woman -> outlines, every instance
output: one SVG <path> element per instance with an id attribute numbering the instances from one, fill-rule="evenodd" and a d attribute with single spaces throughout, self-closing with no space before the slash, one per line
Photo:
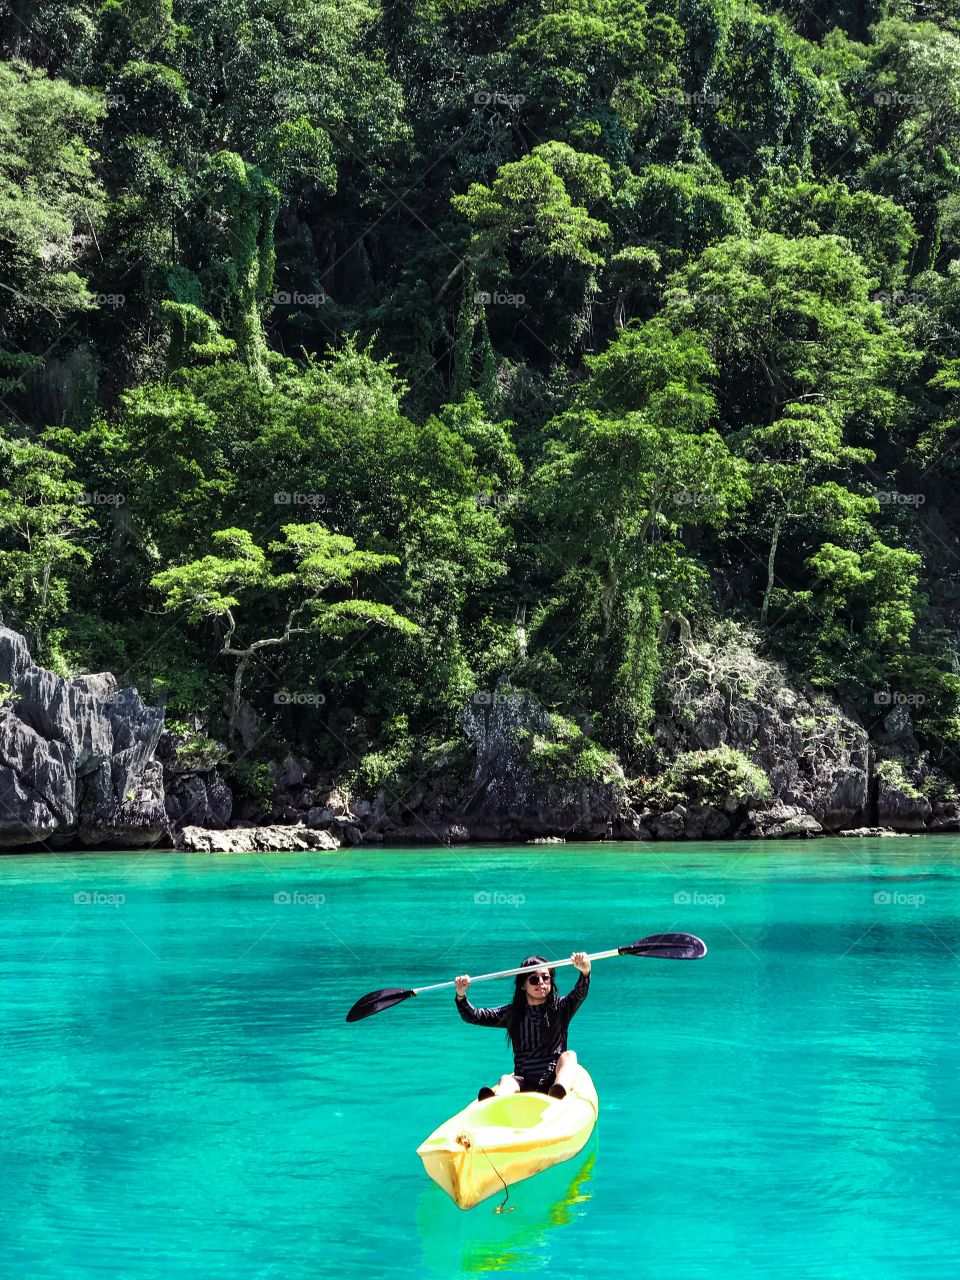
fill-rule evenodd
<path id="1" fill-rule="evenodd" d="M 579 950 L 570 957 L 580 974 L 570 994 L 557 998 L 554 970 L 548 967 L 516 976 L 512 1003 L 477 1009 L 467 999 L 466 993 L 471 981 L 469 974 L 455 978 L 457 1008 L 463 1020 L 474 1025 L 505 1027 L 514 1053 L 514 1073 L 502 1075 L 495 1088 L 483 1087 L 478 1094 L 479 1099 L 519 1092 L 543 1092 L 562 1099 L 572 1085 L 577 1065 L 577 1055 L 566 1047 L 569 1023 L 588 993 L 591 964 L 585 953 Z M 542 956 L 531 956 L 521 962 L 523 967 L 549 964 Z"/>

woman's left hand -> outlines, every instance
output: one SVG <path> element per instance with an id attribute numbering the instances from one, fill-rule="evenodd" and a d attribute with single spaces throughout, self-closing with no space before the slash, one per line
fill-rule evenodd
<path id="1" fill-rule="evenodd" d="M 584 975 L 588 975 L 591 970 L 591 963 L 584 951 L 573 952 L 571 958 L 572 962 L 577 969 Z"/>

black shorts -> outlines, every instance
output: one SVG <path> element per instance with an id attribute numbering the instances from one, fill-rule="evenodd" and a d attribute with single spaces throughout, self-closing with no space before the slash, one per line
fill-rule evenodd
<path id="1" fill-rule="evenodd" d="M 520 1092 L 536 1092 L 547 1093 L 555 1080 L 555 1070 L 542 1075 L 522 1075 L 514 1072 L 514 1078 L 520 1083 Z"/>

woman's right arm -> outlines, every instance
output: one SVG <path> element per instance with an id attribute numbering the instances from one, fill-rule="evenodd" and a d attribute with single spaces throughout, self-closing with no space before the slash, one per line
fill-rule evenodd
<path id="1" fill-rule="evenodd" d="M 511 1006 L 508 1004 L 497 1006 L 478 1008 L 469 1003 L 466 993 L 470 983 L 469 975 L 462 975 L 456 979 L 456 1005 L 461 1018 L 466 1022 L 473 1025 L 501 1027 L 505 1025 L 505 1018 Z"/>

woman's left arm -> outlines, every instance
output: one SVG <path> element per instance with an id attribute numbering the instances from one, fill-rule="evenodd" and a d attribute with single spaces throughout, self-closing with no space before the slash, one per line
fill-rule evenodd
<path id="1" fill-rule="evenodd" d="M 565 1021 L 571 1019 L 589 992 L 591 963 L 584 952 L 574 952 L 571 958 L 575 966 L 579 971 L 578 979 L 570 993 L 559 999 L 558 1006 Z"/>

